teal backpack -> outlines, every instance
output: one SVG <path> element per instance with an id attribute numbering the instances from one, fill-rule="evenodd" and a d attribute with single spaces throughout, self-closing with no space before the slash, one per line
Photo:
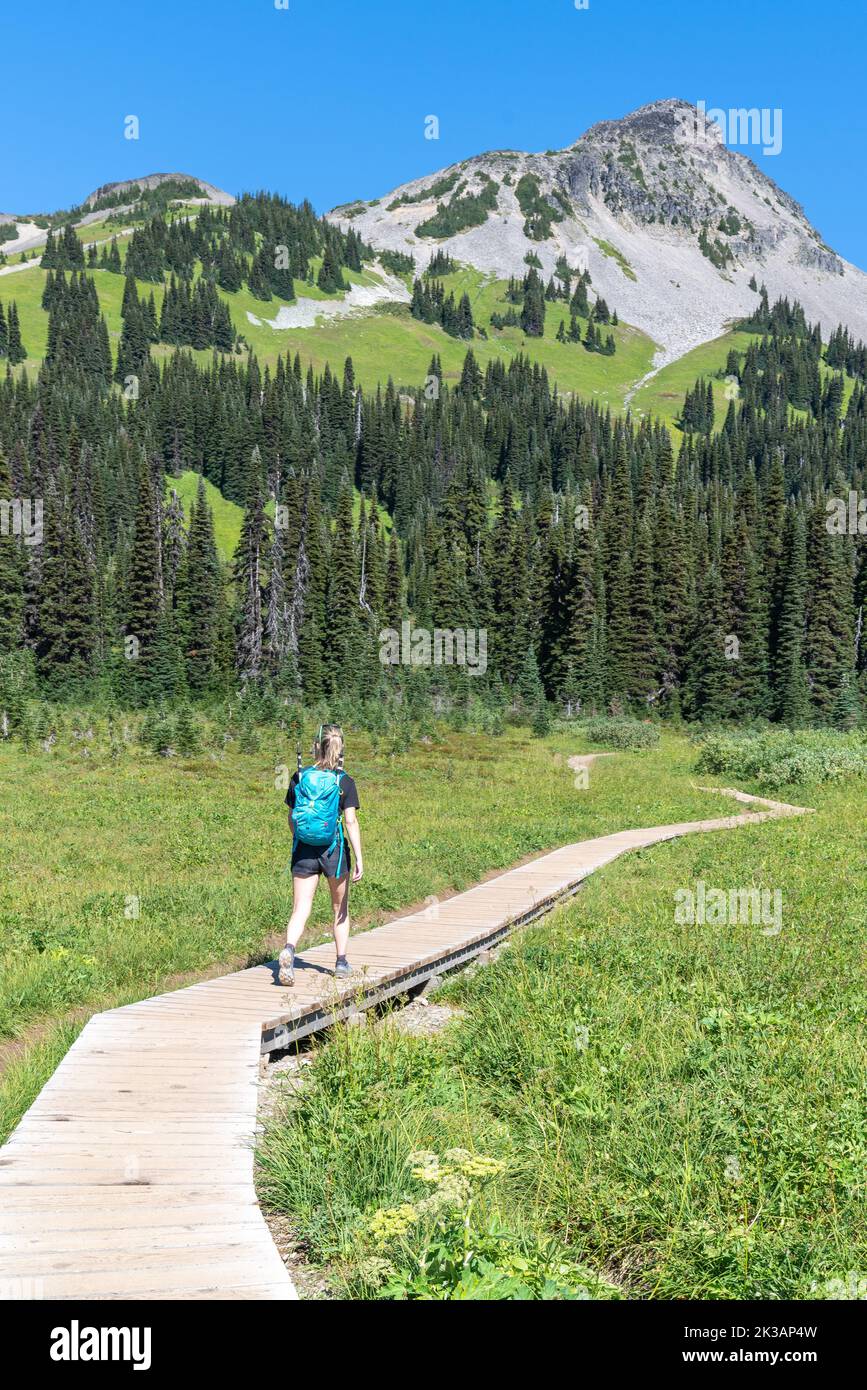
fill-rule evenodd
<path id="1" fill-rule="evenodd" d="M 330 852 L 335 847 L 340 831 L 340 788 L 343 772 L 310 766 L 299 770 L 299 777 L 295 791 L 295 802 L 291 817 L 291 821 L 296 840 Z"/>

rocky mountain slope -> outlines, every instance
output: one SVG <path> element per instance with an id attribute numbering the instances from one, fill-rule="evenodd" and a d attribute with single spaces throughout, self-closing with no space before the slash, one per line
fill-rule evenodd
<path id="1" fill-rule="evenodd" d="M 83 203 L 90 205 L 111 194 L 121 194 L 125 191 L 137 186 L 143 189 L 151 189 L 169 181 L 198 183 L 202 194 L 201 201 L 230 206 L 236 201 L 233 196 L 211 184 L 192 175 L 176 172 L 151 174 L 140 178 L 110 183 L 101 186 L 88 195 Z"/>
<path id="2" fill-rule="evenodd" d="M 438 248 L 496 277 L 525 274 L 527 253 L 536 253 L 547 277 L 563 255 L 571 266 L 588 266 L 594 289 L 618 310 L 621 319 L 644 329 L 660 346 L 657 367 L 716 335 L 757 303 L 749 279 L 766 283 L 772 300 L 781 294 L 801 300 L 810 319 L 821 322 L 825 335 L 844 321 L 857 336 L 867 339 L 867 276 L 826 246 L 799 206 L 748 157 L 725 147 L 716 125 L 706 124 L 688 102 L 671 99 L 654 102 L 619 120 L 600 122 L 568 148 L 538 155 L 504 150 L 489 152 L 403 185 L 376 202 L 341 205 L 329 215 L 342 226 L 353 226 L 373 247 L 408 252 L 422 269 Z"/>

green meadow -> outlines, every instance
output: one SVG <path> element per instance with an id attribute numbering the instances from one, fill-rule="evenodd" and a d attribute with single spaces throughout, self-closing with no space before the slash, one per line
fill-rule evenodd
<path id="1" fill-rule="evenodd" d="M 173 976 L 222 963 L 266 959 L 289 912 L 291 885 L 285 871 L 291 843 L 277 769 L 294 763 L 295 751 L 274 728 L 263 731 L 258 752 L 245 752 L 231 710 L 225 720 L 203 725 L 201 753 L 168 759 L 146 752 L 138 742 L 140 716 L 52 718 L 58 739 L 47 753 L 39 740 L 27 750 L 10 740 L 0 743 L 0 827 L 5 848 L 0 886 L 0 1040 L 28 1039 L 37 1027 L 42 1042 L 70 1017 L 159 992 Z M 526 855 L 629 824 L 651 824 L 714 811 L 719 799 L 694 790 L 679 744 L 631 761 L 586 792 L 577 792 L 564 758 L 575 749 L 569 737 L 540 741 L 517 728 L 497 737 L 441 732 L 430 742 L 416 741 L 404 755 L 398 738 L 351 735 L 347 763 L 362 791 L 367 873 L 353 895 L 353 913 L 366 924 L 431 895 L 466 888 L 491 869 L 504 869 Z M 329 917 L 321 894 L 313 920 L 320 932 Z M 138 900 L 139 918 L 126 917 L 131 900 Z M 535 787 L 532 805 L 524 795 L 527 784 Z"/>
<path id="2" fill-rule="evenodd" d="M 399 385 L 417 385 L 424 379 L 434 353 L 441 357 L 446 380 L 458 380 L 468 344 L 446 334 L 440 327 L 413 319 L 406 304 L 386 303 L 341 317 L 320 317 L 312 328 L 275 329 L 271 326 L 285 300 L 259 301 L 245 286 L 236 293 L 219 292 L 229 306 L 234 326 L 263 365 L 274 366 L 279 355 L 299 353 L 304 364 L 319 372 L 328 364 L 337 372 L 351 355 L 359 382 L 368 389 L 391 378 Z M 543 338 L 529 339 L 516 327 L 497 330 L 490 325 L 491 314 L 507 312 L 507 283 L 464 265 L 442 279 L 448 293 L 469 295 L 476 323 L 488 336 L 474 338 L 472 348 L 482 367 L 497 359 L 507 362 L 523 352 L 544 366 L 563 394 L 577 394 L 622 411 L 630 391 L 651 369 L 656 344 L 639 329 L 623 323 L 611 330 L 618 348 L 613 358 L 586 351 L 581 344 L 561 344 L 555 339 L 561 318 L 568 324 L 568 305 L 548 304 Z M 712 381 L 718 429 L 727 413 L 726 383 L 722 375 L 730 349 L 743 353 L 758 335 L 732 329 L 664 367 L 628 400 L 632 413 L 660 419 L 675 431 L 686 393 L 700 376 Z M 47 315 L 40 305 L 45 273 L 35 267 L 0 279 L 0 302 L 17 299 L 30 370 L 39 365 L 47 344 Z M 122 279 L 107 272 L 94 271 L 98 294 L 115 345 L 121 333 Z M 76 229 L 82 241 L 101 243 L 117 235 L 121 259 L 125 259 L 130 228 L 107 220 Z M 342 301 L 342 293 L 323 293 L 314 282 L 321 260 L 312 258 L 311 283 L 295 282 L 298 299 L 325 303 Z M 383 282 L 379 271 L 367 267 L 361 272 L 343 269 L 350 284 L 374 286 Z M 159 310 L 164 287 L 139 281 L 139 293 L 154 293 Z M 152 351 L 159 359 L 174 350 L 157 344 Z M 846 378 L 844 406 L 854 384 Z M 209 350 L 193 354 L 202 362 L 210 358 Z"/>
<path id="3" fill-rule="evenodd" d="M 316 1045 L 302 1087 L 286 1087 L 260 1149 L 260 1188 L 267 1207 L 291 1214 L 294 1233 L 335 1292 L 368 1297 L 806 1298 L 865 1265 L 865 1075 L 863 938 L 867 889 L 857 838 L 866 813 L 863 777 L 786 787 L 776 795 L 817 809 L 809 816 L 691 837 L 630 854 L 594 874 L 574 900 L 514 938 L 491 965 L 451 977 L 433 998 L 460 1011 L 441 1033 L 407 1037 L 388 1022 L 362 1031 L 338 1029 Z M 231 720 L 199 721 L 201 751 L 188 757 L 158 758 L 140 746 L 138 719 L 64 713 L 53 746 L 0 744 L 0 823 L 5 849 L 0 887 L 0 1027 L 6 1064 L 0 1090 L 2 1133 L 8 1133 L 91 1013 L 273 954 L 290 907 L 289 836 L 280 777 L 295 755 L 277 729 L 264 725 L 251 748 Z M 372 925 L 404 907 L 461 889 L 536 852 L 617 829 L 732 813 L 731 802 L 699 786 L 733 781 L 696 772 L 698 748 L 668 732 L 657 746 L 598 762 L 580 788 L 565 759 L 588 746 L 576 728 L 540 739 L 515 726 L 496 737 L 442 728 L 413 738 L 350 733 L 347 764 L 360 786 L 367 874 L 351 895 L 356 926 Z M 758 924 L 678 925 L 674 893 L 701 880 L 711 887 L 782 890 L 782 931 Z M 329 935 L 325 897 L 319 894 L 308 944 Z M 456 1273 L 454 1241 L 467 1239 L 478 1253 Z M 440 1198 L 462 1182 L 467 1205 L 458 1213 Z"/>
<path id="4" fill-rule="evenodd" d="M 287 1216 L 309 1259 L 326 1271 L 336 1296 L 427 1299 L 476 1298 L 806 1299 L 867 1293 L 867 1059 L 864 956 L 867 886 L 859 840 L 867 804 L 864 780 L 787 789 L 788 799 L 816 807 L 816 815 L 688 837 L 628 855 L 594 874 L 570 903 L 515 937 L 490 965 L 456 975 L 432 997 L 461 1011 L 440 1033 L 409 1036 L 387 1021 L 375 1030 L 341 1030 L 305 1070 L 302 1085 L 286 1085 L 260 1151 L 260 1190 L 266 1205 Z M 693 795 L 687 745 L 667 738 L 658 754 L 625 754 L 594 769 L 584 808 L 619 805 L 622 825 L 667 817 L 673 797 Z M 709 886 L 782 891 L 782 931 L 753 922 L 679 926 L 673 894 L 702 880 Z"/>
<path id="5" fill-rule="evenodd" d="M 5 305 L 14 300 L 18 306 L 22 339 L 29 356 L 22 365 L 22 369 L 35 373 L 47 349 L 48 333 L 48 314 L 42 307 L 42 297 L 48 272 L 36 266 L 0 278 L 0 301 Z M 124 286 L 123 277 L 104 270 L 95 269 L 87 272 L 93 276 L 115 356 L 123 324 L 121 314 Z M 158 313 L 164 296 L 164 286 L 138 280 L 138 291 L 146 297 L 153 292 Z M 154 347 L 154 356 L 162 355 L 171 350 L 165 344 Z M 207 358 L 208 353 L 199 353 L 198 357 Z"/>
<path id="6" fill-rule="evenodd" d="M 243 510 L 239 505 L 223 497 L 219 489 L 207 480 L 203 480 L 207 502 L 213 515 L 215 542 L 219 556 L 224 561 L 230 561 L 235 553 L 241 533 Z M 166 497 L 172 491 L 176 492 L 183 506 L 185 517 L 189 519 L 191 507 L 196 500 L 200 475 L 191 470 L 186 470 L 179 477 L 166 477 Z"/>
<path id="7" fill-rule="evenodd" d="M 267 324 L 251 325 L 247 318 L 247 310 L 262 318 L 274 319 L 280 302 L 274 301 L 273 309 L 243 293 L 223 296 L 230 305 L 233 321 L 264 363 L 283 351 L 297 352 L 319 372 L 328 364 L 339 369 L 347 356 L 351 356 L 358 380 L 368 388 L 391 377 L 398 385 L 416 385 L 424 380 L 434 353 L 440 355 L 446 380 L 458 380 L 469 344 L 412 317 L 408 305 L 389 304 L 341 318 L 321 319 L 314 328 L 275 330 Z M 613 358 L 587 352 L 581 344 L 560 344 L 555 337 L 564 312 L 568 323 L 568 306 L 548 305 L 543 339 L 527 339 L 519 328 L 492 329 L 490 315 L 507 311 L 507 281 L 491 279 L 468 267 L 441 278 L 447 293 L 469 294 L 476 325 L 487 330 L 488 338 L 476 337 L 470 346 L 483 369 L 492 360 L 509 361 L 524 352 L 544 366 L 563 392 L 599 398 L 600 403 L 620 409 L 629 386 L 650 368 L 655 345 L 645 334 L 625 324 L 611 330 L 618 346 Z M 298 283 L 298 296 L 310 296 L 310 287 Z"/>

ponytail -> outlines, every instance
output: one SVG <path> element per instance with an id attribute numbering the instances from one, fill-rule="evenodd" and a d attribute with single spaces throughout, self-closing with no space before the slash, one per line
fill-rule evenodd
<path id="1" fill-rule="evenodd" d="M 344 749 L 344 738 L 340 726 L 333 724 L 322 724 L 314 744 L 314 759 L 317 767 L 334 771 L 343 771 Z"/>

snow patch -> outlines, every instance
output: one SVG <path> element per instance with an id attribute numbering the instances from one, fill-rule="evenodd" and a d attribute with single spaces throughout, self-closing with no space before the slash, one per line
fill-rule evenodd
<path id="1" fill-rule="evenodd" d="M 405 284 L 380 268 L 381 283 L 374 285 L 354 285 L 338 300 L 319 300 L 299 295 L 293 304 L 280 306 L 275 318 L 264 321 L 274 329 L 311 328 L 320 320 L 351 316 L 354 312 L 370 309 L 380 303 L 389 302 L 409 303 L 412 297 Z M 248 318 L 255 322 L 253 318 L 248 312 Z"/>

